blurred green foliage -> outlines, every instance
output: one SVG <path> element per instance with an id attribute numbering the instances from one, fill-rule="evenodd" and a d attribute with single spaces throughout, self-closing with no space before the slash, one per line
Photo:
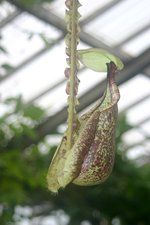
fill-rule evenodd
<path id="1" fill-rule="evenodd" d="M 29 138 L 34 141 L 35 137 L 38 135 L 35 128 L 37 124 L 41 123 L 45 116 L 45 111 L 34 105 L 27 106 L 23 102 L 21 97 L 15 98 L 11 98 L 2 103 L 5 112 L 0 118 L 0 224 L 4 225 L 13 224 L 15 225 L 17 220 L 22 219 L 15 216 L 17 206 L 28 206 L 35 210 L 33 214 L 32 210 L 28 218 L 32 218 L 40 216 L 40 218 L 51 214 L 56 210 L 62 209 L 70 217 L 69 225 L 80 225 L 82 221 L 88 220 L 93 225 L 106 224 L 111 225 L 146 225 L 150 224 L 150 218 L 149 214 L 150 210 L 150 164 L 138 167 L 133 162 L 128 160 L 125 153 L 126 146 L 122 139 L 123 133 L 130 128 L 124 115 L 120 116 L 118 124 L 117 137 L 117 153 L 113 172 L 109 179 L 104 183 L 100 185 L 91 187 L 82 187 L 71 184 L 64 190 L 60 190 L 59 195 L 54 195 L 48 192 L 45 178 L 48 167 L 53 154 L 56 147 L 48 144 L 43 141 L 37 144 L 31 144 L 28 148 L 24 148 L 24 142 Z M 45 147 L 48 150 L 42 153 L 41 146 Z M 38 207 L 37 212 L 35 209 Z"/>
<path id="2" fill-rule="evenodd" d="M 40 200 L 38 197 L 38 192 L 47 192 L 46 187 L 45 180 L 45 176 L 46 172 L 49 162 L 49 158 L 45 157 L 45 155 L 40 152 L 38 145 L 33 145 L 28 148 L 24 149 L 23 145 L 27 139 L 33 140 L 38 137 L 36 131 L 34 127 L 44 119 L 45 113 L 42 109 L 34 105 L 26 106 L 23 102 L 21 97 L 16 98 L 10 98 L 1 104 L 1 107 L 6 111 L 0 118 L 0 184 L 0 205 L 2 206 L 2 210 L 0 220 L 0 224 L 8 224 L 12 220 L 13 222 L 13 217 L 15 206 L 20 204 L 22 205 L 27 204 L 31 205 Z"/>
<path id="3" fill-rule="evenodd" d="M 46 2 L 51 2 L 55 0 L 16 0 L 16 2 L 18 2 L 24 5 L 28 6 L 32 6 Z"/>

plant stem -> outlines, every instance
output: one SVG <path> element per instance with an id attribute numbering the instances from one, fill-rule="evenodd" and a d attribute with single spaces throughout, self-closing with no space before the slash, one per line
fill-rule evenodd
<path id="1" fill-rule="evenodd" d="M 70 150 L 72 146 L 73 138 L 73 124 L 75 121 L 76 110 L 75 107 L 76 96 L 75 91 L 75 85 L 77 69 L 77 53 L 76 55 L 77 47 L 77 30 L 78 12 L 78 0 L 73 0 L 71 1 L 70 1 L 72 5 L 72 11 L 70 17 L 70 27 L 71 31 L 70 36 L 70 94 L 69 98 L 68 117 L 68 121 L 67 140 L 67 149 Z"/>

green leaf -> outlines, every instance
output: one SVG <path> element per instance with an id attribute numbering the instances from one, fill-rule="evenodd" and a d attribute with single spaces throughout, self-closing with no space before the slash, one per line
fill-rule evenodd
<path id="1" fill-rule="evenodd" d="M 43 34 L 42 33 L 38 35 L 40 36 L 40 37 L 44 43 L 46 47 L 50 47 L 51 44 L 47 37 Z"/>
<path id="2" fill-rule="evenodd" d="M 8 71 L 11 71 L 13 68 L 14 67 L 9 64 L 5 63 L 1 65 L 1 67 Z"/>
<path id="3" fill-rule="evenodd" d="M 0 51 L 6 54 L 8 54 L 7 50 L 5 48 L 1 46 L 0 47 Z"/>
<path id="4" fill-rule="evenodd" d="M 21 124 L 23 130 L 23 134 L 26 135 L 28 136 L 26 137 L 29 137 L 34 140 L 37 136 L 37 135 L 34 129 L 28 126 L 29 125 Z"/>
<path id="5" fill-rule="evenodd" d="M 42 119 L 45 113 L 44 110 L 37 106 L 32 105 L 28 106 L 28 107 L 24 109 L 24 116 L 27 117 L 28 117 L 34 120 L 38 120 Z"/>
<path id="6" fill-rule="evenodd" d="M 19 97 L 13 97 L 7 98 L 4 102 L 5 104 L 10 105 L 14 105 L 14 113 L 17 113 L 22 111 L 24 106 L 23 99 L 22 101 L 22 96 L 17 96 Z"/>
<path id="7" fill-rule="evenodd" d="M 51 2 L 54 0 L 18 0 L 16 1 L 28 7 L 40 4 L 44 2 Z"/>
<path id="8" fill-rule="evenodd" d="M 118 70 L 122 70 L 124 66 L 123 67 L 123 62 L 116 56 L 103 49 L 93 48 L 89 48 L 91 49 L 82 50 L 78 50 L 78 56 L 79 60 L 82 64 L 90 69 L 91 69 L 97 72 L 106 72 L 107 70 L 106 62 L 107 63 L 114 62 L 118 69 Z"/>

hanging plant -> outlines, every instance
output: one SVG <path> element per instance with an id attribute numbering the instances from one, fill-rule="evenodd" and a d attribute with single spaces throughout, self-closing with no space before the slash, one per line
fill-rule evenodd
<path id="1" fill-rule="evenodd" d="M 115 154 L 115 135 L 117 119 L 117 103 L 120 97 L 118 88 L 115 82 L 115 75 L 123 68 L 123 64 L 119 58 L 102 49 L 94 49 L 94 48 L 83 50 L 77 50 L 77 46 L 79 42 L 79 33 L 80 29 L 78 23 L 80 16 L 78 9 L 81 6 L 78 0 L 66 0 L 65 4 L 67 5 L 66 16 L 66 21 L 68 33 L 66 37 L 66 46 L 67 62 L 68 66 L 65 70 L 65 75 L 67 79 L 67 84 L 66 91 L 68 95 L 68 121 L 67 119 L 68 126 L 67 130 L 63 136 L 60 145 L 59 145 L 51 162 L 47 175 L 48 189 L 53 192 L 57 192 L 59 188 L 63 188 L 67 185 L 72 182 L 75 184 L 85 186 L 98 184 L 105 181 L 111 173 L 113 167 Z M 77 95 L 79 82 L 77 75 L 79 68 L 79 60 L 85 67 L 98 72 L 107 71 L 107 83 L 105 92 L 97 105 L 80 117 L 78 117 L 76 110 L 78 103 Z"/>

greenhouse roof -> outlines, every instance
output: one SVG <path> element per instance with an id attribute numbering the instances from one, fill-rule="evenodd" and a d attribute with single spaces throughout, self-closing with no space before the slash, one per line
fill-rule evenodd
<path id="1" fill-rule="evenodd" d="M 1 1 L 0 8 L 1 50 L 0 93 L 2 100 L 8 97 L 22 95 L 27 105 L 33 102 L 47 109 L 48 116 L 43 123 L 38 126 L 38 130 L 42 137 L 50 133 L 60 125 L 65 123 L 67 116 L 67 96 L 65 92 L 66 81 L 63 72 L 66 66 L 65 45 L 64 40 L 66 33 L 66 27 L 64 19 L 65 7 L 63 0 L 56 0 L 31 7 L 21 4 L 18 0 Z M 150 0 L 141 0 L 92 0 L 92 2 L 87 0 L 81 0 L 82 7 L 79 10 L 82 16 L 80 23 L 81 30 L 80 37 L 80 49 L 90 47 L 103 48 L 111 52 L 122 59 L 125 66 L 124 70 L 118 75 L 116 79 L 120 89 L 121 97 L 119 104 L 119 112 L 126 112 L 127 118 L 133 128 L 125 133 L 124 138 L 127 142 L 130 150 L 129 155 L 134 158 L 141 154 L 150 155 L 150 80 Z M 80 99 L 79 111 L 81 112 L 99 99 L 104 90 L 106 74 L 104 73 L 99 74 L 83 68 L 79 73 L 80 82 L 79 91 L 79 101 Z"/>

